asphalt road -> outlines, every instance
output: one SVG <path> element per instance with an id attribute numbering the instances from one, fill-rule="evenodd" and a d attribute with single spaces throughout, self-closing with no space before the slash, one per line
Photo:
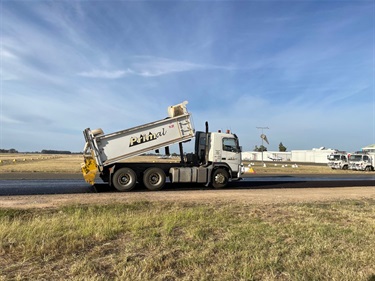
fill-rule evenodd
<path id="1" fill-rule="evenodd" d="M 292 176 L 253 176 L 245 178 L 242 181 L 230 183 L 226 189 L 233 190 L 260 189 L 271 189 L 294 188 L 298 189 L 305 188 L 359 187 L 362 186 L 375 186 L 375 173 L 373 174 L 354 176 L 314 176 L 310 175 Z M 115 192 L 109 186 L 103 183 L 98 183 L 94 187 L 84 182 L 83 179 L 9 179 L 7 180 L 0 180 L 0 196 L 25 195 L 63 194 L 95 193 L 110 192 Z M 199 190 L 212 188 L 196 184 L 175 184 L 167 183 L 163 190 L 166 191 Z M 137 186 L 131 193 L 148 192 L 143 186 Z"/>

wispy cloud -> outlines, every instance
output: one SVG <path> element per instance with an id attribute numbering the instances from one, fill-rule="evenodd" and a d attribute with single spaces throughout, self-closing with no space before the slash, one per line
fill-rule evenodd
<path id="1" fill-rule="evenodd" d="M 129 70 L 111 70 L 113 71 L 107 70 L 90 70 L 92 71 L 78 73 L 78 75 L 85 77 L 93 78 L 112 79 L 116 79 L 121 78 L 133 73 L 133 71 Z"/>
<path id="2" fill-rule="evenodd" d="M 195 70 L 204 69 L 210 68 L 210 66 L 184 61 L 174 60 L 165 58 L 142 56 L 136 57 L 137 61 L 133 63 L 134 71 L 137 75 L 147 77 L 160 76 L 180 72 L 186 72 Z"/>
<path id="3" fill-rule="evenodd" d="M 17 59 L 17 56 L 10 51 L 3 47 L 1 47 L 0 50 L 0 59 Z"/>
<path id="4" fill-rule="evenodd" d="M 95 78 L 110 79 L 117 79 L 132 75 L 144 77 L 154 77 L 172 74 L 177 73 L 194 71 L 199 70 L 210 70 L 214 69 L 219 70 L 233 70 L 234 68 L 230 66 L 221 66 L 206 64 L 202 64 L 185 61 L 174 60 L 166 58 L 143 56 L 136 56 L 132 59 L 133 61 L 127 69 L 123 70 L 105 70 L 95 69 L 90 71 L 77 73 L 79 75 L 85 77 Z"/>
<path id="5" fill-rule="evenodd" d="M 3 114 L 1 116 L 1 122 L 4 124 L 9 124 L 11 125 L 24 123 L 22 122 L 21 121 L 11 117 L 7 116 Z"/>
<path id="6" fill-rule="evenodd" d="M 1 64 L 0 79 L 1 81 L 5 81 L 18 80 L 18 78 L 16 74 L 12 73 L 9 71 L 5 71 L 6 67 L 7 66 L 11 64 L 16 64 L 18 59 L 18 57 L 12 52 L 3 46 L 1 46 L 0 49 L 0 58 Z"/>

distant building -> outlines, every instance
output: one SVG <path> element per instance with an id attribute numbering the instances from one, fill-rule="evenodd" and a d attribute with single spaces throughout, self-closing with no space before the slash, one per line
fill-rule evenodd
<path id="1" fill-rule="evenodd" d="M 319 148 L 315 148 L 311 150 L 293 150 L 290 152 L 268 151 L 263 151 L 263 161 L 284 161 L 299 162 L 322 163 L 328 163 L 327 156 L 336 151 L 332 149 L 327 149 L 323 147 Z M 242 152 L 242 161 L 262 161 L 262 152 L 249 151 L 247 152 Z"/>
<path id="2" fill-rule="evenodd" d="M 367 146 L 362 148 L 362 151 L 367 152 L 374 152 L 375 154 L 375 144 L 371 144 L 373 145 L 369 145 Z"/>
<path id="3" fill-rule="evenodd" d="M 292 155 L 291 160 L 293 162 L 302 162 L 321 163 L 328 163 L 328 161 L 327 156 L 336 151 L 337 150 L 331 149 L 327 149 L 324 147 L 320 147 L 322 148 L 314 148 L 311 150 L 293 150 L 291 151 Z"/>
<path id="4" fill-rule="evenodd" d="M 291 150 L 291 152 L 266 151 L 263 152 L 263 161 L 287 161 L 296 162 L 319 163 L 323 164 L 328 163 L 327 156 L 337 151 L 336 149 L 322 147 L 318 148 L 314 148 L 311 150 Z M 242 161 L 262 161 L 262 152 L 248 151 L 250 152 L 242 152 Z M 362 151 L 371 152 L 375 153 L 375 144 L 362 148 Z"/>
<path id="5" fill-rule="evenodd" d="M 268 151 L 267 151 L 263 151 L 263 161 L 290 161 L 291 157 L 291 152 Z M 242 160 L 245 161 L 262 161 L 262 152 L 250 151 L 246 152 L 242 152 Z"/>

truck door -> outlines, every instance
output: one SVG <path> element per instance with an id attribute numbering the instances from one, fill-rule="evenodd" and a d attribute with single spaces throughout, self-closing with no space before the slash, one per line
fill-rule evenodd
<path id="1" fill-rule="evenodd" d="M 206 163 L 207 159 L 206 158 L 206 153 L 207 139 L 206 141 L 207 135 L 209 139 L 209 135 L 206 133 L 198 131 L 197 133 L 196 131 L 195 144 L 195 154 L 197 155 L 199 164 L 200 163 Z"/>
<path id="2" fill-rule="evenodd" d="M 240 148 L 238 144 L 238 140 L 236 138 L 224 137 L 222 140 L 222 148 L 223 146 L 221 160 L 222 162 L 226 162 L 234 172 L 239 172 L 239 166 L 241 163 L 241 153 Z"/>

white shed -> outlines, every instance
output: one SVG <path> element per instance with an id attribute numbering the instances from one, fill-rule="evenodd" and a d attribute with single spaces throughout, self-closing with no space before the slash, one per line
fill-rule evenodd
<path id="1" fill-rule="evenodd" d="M 362 148 L 362 151 L 367 152 L 375 152 L 375 144 L 371 144 L 373 145 L 369 145 L 367 146 Z"/>
<path id="2" fill-rule="evenodd" d="M 315 148 L 311 150 L 292 150 L 291 153 L 292 153 L 291 160 L 293 162 L 302 162 L 321 163 L 327 163 L 328 161 L 327 156 L 336 151 L 332 149 L 327 149 L 323 147 L 317 149 Z"/>
<path id="3" fill-rule="evenodd" d="M 291 158 L 291 152 L 268 151 L 267 151 L 263 151 L 263 161 L 289 161 Z M 247 161 L 261 161 L 262 159 L 262 152 L 250 151 L 246 151 L 248 152 L 242 152 L 242 160 Z"/>

